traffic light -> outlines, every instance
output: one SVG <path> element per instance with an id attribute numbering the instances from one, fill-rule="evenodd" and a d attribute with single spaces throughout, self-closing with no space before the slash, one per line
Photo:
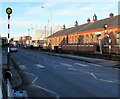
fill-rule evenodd
<path id="1" fill-rule="evenodd" d="M 109 24 L 104 24 L 103 28 L 106 30 L 109 26 L 107 25 Z"/>
<path id="2" fill-rule="evenodd" d="M 11 14 L 12 12 L 12 10 L 9 6 L 6 10 L 7 15 L 8 14 Z"/>

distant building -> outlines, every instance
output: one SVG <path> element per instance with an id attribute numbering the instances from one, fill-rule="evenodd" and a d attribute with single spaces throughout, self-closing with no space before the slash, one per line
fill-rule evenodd
<path id="1" fill-rule="evenodd" d="M 19 44 L 29 44 L 32 39 L 32 37 L 28 36 L 22 36 L 24 37 L 20 37 L 19 42 Z"/>
<path id="2" fill-rule="evenodd" d="M 35 39 L 38 40 L 45 40 L 46 37 L 50 35 L 49 32 L 49 30 L 39 29 L 38 28 L 35 32 Z"/>
<path id="3" fill-rule="evenodd" d="M 44 29 L 37 29 L 35 32 L 35 36 L 36 40 L 45 40 L 46 38 L 47 37 L 56 32 L 59 30 L 63 29 L 62 28 L 61 26 L 58 26 L 52 30 Z"/>
<path id="4" fill-rule="evenodd" d="M 120 15 L 115 16 L 111 13 L 109 18 L 104 19 L 100 20 L 97 20 L 97 16 L 95 14 L 93 17 L 93 21 L 92 23 L 90 19 L 87 20 L 87 23 L 80 25 L 78 25 L 78 23 L 73 27 L 69 28 L 65 28 L 65 25 L 63 29 L 63 30 L 58 31 L 48 37 L 47 38 L 46 45 L 47 43 L 47 48 L 50 49 L 54 50 L 54 49 L 56 46 L 62 48 L 63 51 L 67 51 L 84 52 L 90 52 L 107 53 L 120 53 L 120 22 L 118 21 L 118 17 L 120 17 Z"/>
<path id="5" fill-rule="evenodd" d="M 31 46 L 32 45 L 35 47 L 43 47 L 45 41 L 43 40 L 32 40 L 31 42 Z"/>
<path id="6" fill-rule="evenodd" d="M 8 42 L 7 37 L 0 37 L 2 44 L 2 45 L 6 45 Z"/>

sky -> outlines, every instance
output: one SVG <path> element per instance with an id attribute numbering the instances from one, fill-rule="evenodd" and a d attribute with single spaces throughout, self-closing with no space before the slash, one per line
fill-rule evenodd
<path id="1" fill-rule="evenodd" d="M 0 12 L 3 14 L 0 14 L 0 35 L 3 36 L 7 36 L 8 32 L 7 25 L 8 25 L 8 21 L 6 12 L 6 8 L 10 7 L 12 8 L 12 12 L 10 20 L 10 35 L 11 39 L 12 37 L 17 40 L 20 38 L 18 37 L 29 35 L 33 37 L 34 40 L 35 38 L 35 30 L 38 29 L 44 29 L 46 25 L 46 28 L 49 29 L 51 25 L 53 27 L 51 28 L 56 28 L 58 26 L 63 26 L 65 23 L 66 28 L 73 27 L 75 23 L 76 19 L 77 20 L 79 25 L 84 24 L 86 23 L 88 18 L 90 18 L 92 22 L 93 20 L 93 15 L 96 14 L 98 20 L 106 18 L 108 18 L 110 13 L 114 13 L 114 15 L 118 15 L 118 1 L 116 0 L 112 1 L 114 0 L 92 0 L 94 1 L 87 0 L 81 1 L 83 0 L 76 0 L 72 1 L 68 0 L 61 0 L 56 2 L 55 0 L 50 1 L 50 0 L 8 0 L 2 0 L 0 4 Z M 30 34 L 28 30 L 28 28 L 30 30 Z"/>

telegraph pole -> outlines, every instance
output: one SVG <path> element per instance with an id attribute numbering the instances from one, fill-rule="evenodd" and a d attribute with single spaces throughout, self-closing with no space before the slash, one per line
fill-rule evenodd
<path id="1" fill-rule="evenodd" d="M 6 12 L 8 15 L 8 46 L 7 59 L 7 68 L 9 71 L 10 67 L 10 53 L 9 55 L 10 49 L 10 15 L 12 12 L 12 10 L 9 6 L 6 10 Z"/>

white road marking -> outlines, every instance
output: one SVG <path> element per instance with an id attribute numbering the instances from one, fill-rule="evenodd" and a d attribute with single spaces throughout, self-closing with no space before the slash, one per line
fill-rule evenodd
<path id="1" fill-rule="evenodd" d="M 61 65 L 65 65 L 66 66 L 71 67 L 71 65 L 64 63 L 60 63 Z"/>
<path id="2" fill-rule="evenodd" d="M 89 65 L 87 65 L 78 63 L 74 63 L 74 64 L 82 66 L 86 66 L 85 67 Z"/>
<path id="3" fill-rule="evenodd" d="M 25 65 L 19 65 L 20 68 L 24 70 L 27 69 Z"/>
<path id="4" fill-rule="evenodd" d="M 89 63 L 89 64 L 94 66 L 101 67 L 102 65 L 95 64 Z"/>
<path id="5" fill-rule="evenodd" d="M 37 76 L 32 82 L 32 84 L 35 83 L 38 78 Z"/>
<path id="6" fill-rule="evenodd" d="M 71 70 L 77 70 L 74 68 L 67 68 Z"/>
<path id="7" fill-rule="evenodd" d="M 25 72 L 25 73 L 35 77 L 35 78 L 32 82 L 32 84 L 35 83 L 35 82 L 38 78 L 36 75 L 31 73 Z"/>
<path id="8" fill-rule="evenodd" d="M 99 80 L 107 82 L 114 83 L 113 81 L 102 79 L 97 79 Z"/>
<path id="9" fill-rule="evenodd" d="M 39 68 L 45 68 L 45 66 L 38 64 L 35 65 Z"/>
<path id="10" fill-rule="evenodd" d="M 56 93 L 52 91 L 39 86 L 34 84 L 38 78 L 36 75 L 31 73 L 25 72 L 25 73 L 36 77 L 32 82 L 33 86 L 37 87 L 48 92 L 53 94 L 56 95 L 56 99 L 59 99 L 59 95 Z"/>
<path id="11" fill-rule="evenodd" d="M 118 83 L 110 80 L 102 79 L 97 78 L 93 73 L 90 73 L 95 79 L 106 82 L 113 83 Z"/>
<path id="12" fill-rule="evenodd" d="M 25 72 L 25 73 L 36 77 L 36 75 L 31 73 Z"/>
<path id="13" fill-rule="evenodd" d="M 97 78 L 93 73 L 90 73 L 96 80 Z"/>
<path id="14" fill-rule="evenodd" d="M 56 93 L 52 91 L 47 89 L 34 84 L 33 86 L 37 87 L 48 92 L 53 94 L 56 95 L 56 98 L 59 99 L 59 95 Z"/>

